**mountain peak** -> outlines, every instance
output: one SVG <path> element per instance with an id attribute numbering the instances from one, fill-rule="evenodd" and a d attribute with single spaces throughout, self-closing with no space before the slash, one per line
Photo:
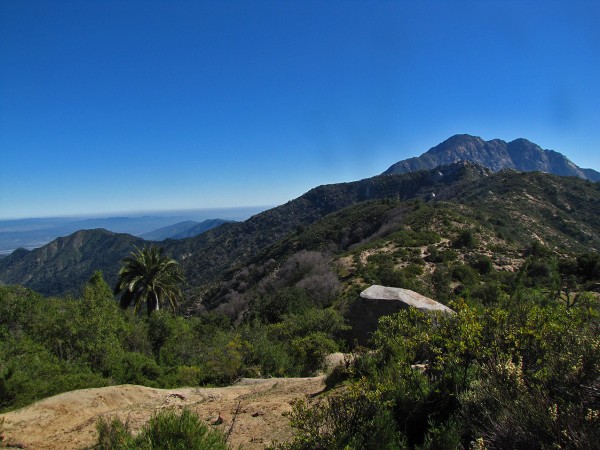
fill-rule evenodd
<path id="1" fill-rule="evenodd" d="M 440 144 L 438 146 L 458 145 L 471 142 L 476 143 L 484 143 L 485 141 L 480 137 L 467 134 L 455 134 L 444 141 Z"/>
<path id="2" fill-rule="evenodd" d="M 473 150 L 483 148 L 485 145 L 485 141 L 479 137 L 466 134 L 459 134 L 452 136 L 428 151 L 434 154 L 446 153 L 450 150 L 460 153 L 466 153 L 473 152 Z"/>
<path id="3" fill-rule="evenodd" d="M 500 139 L 486 141 L 479 137 L 466 134 L 457 134 L 447 139 L 418 157 L 406 159 L 393 165 L 383 173 L 385 175 L 403 173 L 434 168 L 438 166 L 450 164 L 460 161 L 469 161 L 486 167 L 495 172 L 506 169 L 511 169 L 521 171 L 541 171 L 563 176 L 573 176 L 594 181 L 600 181 L 600 173 L 590 169 L 581 169 L 562 154 L 552 150 L 544 150 L 538 145 L 524 138 L 519 138 L 507 143 Z"/>
<path id="4" fill-rule="evenodd" d="M 511 145 L 511 144 L 518 145 L 531 146 L 536 147 L 541 149 L 541 147 L 525 138 L 517 138 L 512 141 L 508 144 Z"/>

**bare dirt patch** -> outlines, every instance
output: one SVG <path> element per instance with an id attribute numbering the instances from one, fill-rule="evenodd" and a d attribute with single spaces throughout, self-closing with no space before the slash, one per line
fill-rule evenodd
<path id="1" fill-rule="evenodd" d="M 201 419 L 226 433 L 231 432 L 228 442 L 234 448 L 242 445 L 245 450 L 261 449 L 273 441 L 285 441 L 292 437 L 288 419 L 283 413 L 291 411 L 291 403 L 294 399 L 319 393 L 324 389 L 324 376 L 311 378 L 244 379 L 232 386 L 215 388 L 188 388 L 164 390 L 134 385 L 125 385 L 68 392 L 43 400 L 22 409 L 1 415 L 4 420 L 4 433 L 9 444 L 31 449 L 80 449 L 94 444 L 97 436 L 95 428 L 96 422 L 100 417 L 109 418 L 116 417 L 129 424 L 130 429 L 135 432 L 139 431 L 152 415 L 161 410 L 168 408 L 179 410 L 186 407 L 197 413 Z M 219 416 L 223 419 L 221 424 L 214 424 Z"/>

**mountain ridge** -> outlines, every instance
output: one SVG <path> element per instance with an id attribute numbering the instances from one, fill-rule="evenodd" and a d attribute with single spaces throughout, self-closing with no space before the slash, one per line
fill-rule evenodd
<path id="1" fill-rule="evenodd" d="M 509 142 L 498 139 L 486 141 L 479 137 L 466 134 L 459 134 L 452 136 L 436 146 L 431 148 L 420 156 L 406 159 L 391 165 L 382 175 L 405 173 L 420 170 L 432 169 L 440 165 L 449 164 L 460 161 L 468 161 L 484 166 L 496 172 L 505 169 L 510 169 L 529 172 L 538 171 L 550 173 L 561 176 L 574 176 L 595 182 L 600 181 L 600 172 L 587 168 L 581 168 L 557 151 L 551 150 L 545 150 L 536 144 L 524 138 L 519 138 Z"/>
<path id="2" fill-rule="evenodd" d="M 188 298 L 191 303 L 201 303 L 207 290 L 218 284 L 236 270 L 242 269 L 256 257 L 281 240 L 294 236 L 326 217 L 350 206 L 373 200 L 403 202 L 415 200 L 425 202 L 452 202 L 456 205 L 490 203 L 503 198 L 497 207 L 501 209 L 511 205 L 511 220 L 522 221 L 536 204 L 531 198 L 542 196 L 549 202 L 557 205 L 554 212 L 545 214 L 545 220 L 550 220 L 555 233 L 567 233 L 571 240 L 576 239 L 583 243 L 599 226 L 600 214 L 595 203 L 581 198 L 580 190 L 591 199 L 597 198 L 600 185 L 570 177 L 565 178 L 543 173 L 494 172 L 490 169 L 465 161 L 456 163 L 430 170 L 394 175 L 382 175 L 353 182 L 319 186 L 281 206 L 260 213 L 243 222 L 227 223 L 192 238 L 161 242 L 166 252 L 180 262 L 189 283 Z M 130 235 L 120 235 L 103 230 L 94 230 L 86 232 L 79 232 L 35 250 L 18 252 L 0 261 L 0 281 L 9 284 L 22 284 L 46 295 L 59 295 L 77 290 L 98 269 L 103 270 L 108 283 L 114 284 L 121 260 L 136 246 L 143 245 L 147 242 Z M 356 235 L 355 231 L 329 230 L 326 234 L 341 235 Z M 58 253 L 57 248 L 68 247 L 68 242 L 73 248 Z M 530 239 L 536 239 L 532 231 Z M 581 215 L 586 212 L 588 219 Z M 523 199 L 533 203 L 523 203 Z"/>
<path id="3" fill-rule="evenodd" d="M 439 159 L 453 162 L 428 169 L 380 175 L 356 181 L 318 186 L 280 206 L 259 213 L 242 222 L 224 223 L 197 236 L 178 240 L 168 239 L 161 243 L 167 253 L 180 262 L 189 284 L 188 295 L 194 303 L 201 302 L 207 290 L 238 268 L 242 268 L 258 255 L 284 238 L 300 233 L 305 228 L 340 210 L 366 201 L 387 199 L 393 201 L 443 201 L 464 204 L 470 199 L 474 202 L 492 202 L 499 198 L 509 198 L 508 203 L 499 203 L 499 208 L 514 207 L 514 220 L 521 220 L 535 204 L 527 205 L 520 200 L 532 197 L 527 188 L 558 206 L 555 212 L 540 219 L 550 221 L 559 233 L 566 233 L 570 239 L 586 239 L 599 228 L 595 203 L 577 197 L 573 190 L 587 191 L 590 198 L 595 198 L 600 184 L 587 186 L 581 176 L 563 178 L 559 176 L 535 172 L 516 172 L 510 176 L 499 170 L 505 166 L 514 171 L 516 166 L 535 169 L 539 165 L 569 172 L 575 165 L 565 163 L 566 157 L 550 150 L 542 151 L 540 147 L 524 139 L 507 143 L 498 139 L 486 142 L 479 138 L 466 135 L 456 135 L 428 151 L 423 159 L 415 158 L 408 160 L 414 168 Z M 20 250 L 0 261 L 0 283 L 23 284 L 45 295 L 58 295 L 76 292 L 96 269 L 103 270 L 109 283 L 114 284 L 121 260 L 137 245 L 143 245 L 147 242 L 131 235 L 120 235 L 103 230 L 94 230 L 87 232 L 78 232 L 31 251 Z M 491 168 L 464 158 L 456 161 L 457 147 L 462 154 L 485 162 L 496 155 Z M 582 217 L 581 204 L 590 211 L 591 222 Z M 533 189 L 536 183 L 545 187 Z"/>
<path id="4" fill-rule="evenodd" d="M 80 230 L 68 236 L 58 238 L 39 248 L 32 250 L 18 249 L 10 255 L 0 260 L 0 268 L 1 280 L 9 284 L 21 284 L 46 295 L 61 295 L 67 293 L 75 294 L 82 288 L 82 281 L 90 278 L 95 270 L 102 270 L 107 280 L 112 283 L 116 282 L 119 265 L 114 263 L 126 257 L 133 249 L 135 245 L 142 246 L 145 240 L 125 233 L 116 233 L 100 228 L 89 230 Z"/>
<path id="5" fill-rule="evenodd" d="M 153 230 L 139 235 L 143 239 L 151 241 L 162 241 L 166 239 L 182 239 L 196 236 L 213 228 L 215 228 L 225 223 L 235 221 L 221 219 L 217 218 L 218 219 L 206 219 L 201 222 L 190 220 L 180 222 Z"/>
<path id="6" fill-rule="evenodd" d="M 317 186 L 297 198 L 277 207 L 255 215 L 243 222 L 227 223 L 191 238 L 162 241 L 165 251 L 180 262 L 193 292 L 202 285 L 216 281 L 229 269 L 242 265 L 261 251 L 299 228 L 313 223 L 329 214 L 358 202 L 375 199 L 394 198 L 405 200 L 419 197 L 425 199 L 433 198 L 435 193 L 446 189 L 459 179 L 472 180 L 491 173 L 488 169 L 465 162 L 460 162 L 443 169 L 445 174 L 440 177 L 440 170 L 415 172 L 392 177 L 378 176 L 353 182 Z M 114 285 L 121 260 L 133 250 L 133 245 L 142 246 L 148 242 L 134 236 L 94 230 L 84 232 L 80 231 L 66 237 L 57 239 L 42 247 L 26 252 L 18 251 L 0 260 L 0 282 L 8 284 L 22 284 L 45 295 L 59 295 L 67 293 L 76 293 L 95 270 L 102 270 L 108 282 Z M 106 246 L 91 251 L 94 255 L 81 254 L 79 241 L 80 233 L 89 238 L 88 244 L 91 250 L 93 243 L 107 238 L 107 232 L 113 238 L 116 251 L 106 255 Z M 65 242 L 72 242 L 69 258 L 57 258 L 52 248 L 62 247 Z M 80 276 L 75 276 L 77 269 L 81 270 Z"/>

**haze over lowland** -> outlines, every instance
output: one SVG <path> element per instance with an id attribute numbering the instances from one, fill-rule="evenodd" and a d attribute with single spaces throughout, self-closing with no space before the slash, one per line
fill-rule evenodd
<path id="1" fill-rule="evenodd" d="M 118 216 L 72 217 L 37 218 L 11 220 L 0 220 L 0 255 L 10 253 L 18 248 L 33 249 L 41 246 L 60 236 L 65 236 L 78 230 L 85 229 L 104 228 L 112 232 L 127 233 L 134 235 L 142 235 L 146 233 L 152 233 L 163 227 L 173 225 L 179 222 L 192 220 L 201 221 L 213 220 L 217 217 L 230 221 L 242 221 L 267 208 L 263 206 L 254 207 L 226 208 L 217 208 L 200 210 L 149 212 L 142 214 L 131 213 Z M 143 237 L 147 239 L 152 239 L 153 235 Z"/>

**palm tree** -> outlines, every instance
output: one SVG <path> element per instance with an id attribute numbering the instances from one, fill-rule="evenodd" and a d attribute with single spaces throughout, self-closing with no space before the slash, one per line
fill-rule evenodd
<path id="1" fill-rule="evenodd" d="M 121 306 L 125 309 L 133 303 L 135 312 L 139 311 L 140 307 L 145 303 L 148 315 L 153 311 L 158 310 L 167 301 L 174 309 L 176 302 L 182 298 L 181 284 L 185 283 L 182 271 L 178 263 L 173 259 L 164 255 L 162 248 L 153 245 L 140 249 L 135 247 L 136 252 L 131 252 L 130 256 L 123 260 L 123 265 L 118 274 L 118 280 L 115 290 L 115 295 L 122 291 Z"/>

